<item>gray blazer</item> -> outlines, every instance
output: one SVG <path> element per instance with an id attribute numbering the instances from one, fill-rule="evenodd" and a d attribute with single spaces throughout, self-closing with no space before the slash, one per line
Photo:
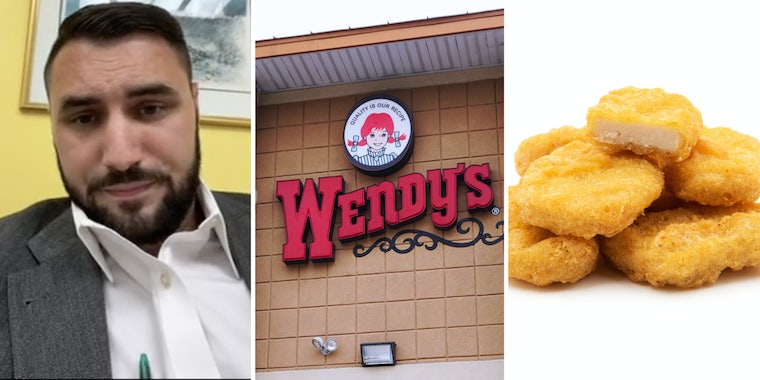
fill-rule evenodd
<path id="1" fill-rule="evenodd" d="M 112 378 L 102 279 L 102 272 L 76 235 L 68 198 L 59 198 L 38 203 L 18 213 L 0 219 L 0 378 Z M 229 244 L 236 266 L 250 290 L 251 255 L 250 234 L 250 194 L 213 193 L 226 222 Z"/>

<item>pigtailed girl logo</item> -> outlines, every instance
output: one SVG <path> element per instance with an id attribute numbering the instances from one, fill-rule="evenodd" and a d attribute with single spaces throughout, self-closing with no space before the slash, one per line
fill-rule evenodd
<path id="1" fill-rule="evenodd" d="M 377 95 L 365 98 L 358 102 L 349 112 L 344 128 L 344 147 L 347 157 L 358 170 L 366 174 L 376 176 L 382 176 L 392 173 L 404 166 L 411 156 L 413 148 L 413 129 L 410 114 L 404 105 L 396 98 L 385 95 Z"/>

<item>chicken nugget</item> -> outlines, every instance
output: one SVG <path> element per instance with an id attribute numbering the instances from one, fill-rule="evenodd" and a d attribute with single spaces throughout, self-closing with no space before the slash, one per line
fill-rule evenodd
<path id="1" fill-rule="evenodd" d="M 516 186 L 513 197 L 519 206 L 521 218 L 529 224 L 547 229 L 558 235 L 571 235 L 589 239 L 597 235 L 612 236 L 631 224 L 662 192 L 664 184 L 664 176 L 661 170 L 641 157 L 627 152 L 611 155 L 595 144 L 583 141 L 573 141 L 536 160 L 528 168 Z"/>
<path id="2" fill-rule="evenodd" d="M 644 213 L 654 212 L 677 208 L 682 207 L 688 204 L 687 202 L 680 199 L 676 197 L 673 193 L 668 190 L 666 186 L 663 190 L 660 196 L 654 201 L 645 209 Z"/>
<path id="3" fill-rule="evenodd" d="M 681 95 L 666 92 L 660 88 L 648 89 L 629 86 L 610 92 L 601 98 L 598 104 L 588 109 L 587 116 L 587 127 L 596 140 L 615 149 L 631 150 L 635 153 L 648 156 L 659 165 L 686 159 L 697 141 L 703 127 L 701 114 L 688 99 Z"/>
<path id="4" fill-rule="evenodd" d="M 717 127 L 704 130 L 691 155 L 686 160 L 668 165 L 665 169 L 666 187 L 677 197 L 686 201 L 693 201 L 704 205 L 723 206 L 731 206 L 738 203 L 754 203 L 760 196 L 760 140 L 725 127 Z"/>
<path id="5" fill-rule="evenodd" d="M 760 262 L 760 206 L 753 204 L 728 207 L 692 206 L 645 214 L 632 225 L 613 237 L 599 240 L 600 252 L 632 280 L 638 282 L 647 282 L 656 288 L 669 285 L 681 288 L 692 288 L 714 283 L 724 269 L 739 270 L 743 268 L 757 266 Z"/>
<path id="6" fill-rule="evenodd" d="M 575 283 L 589 275 L 596 267 L 597 262 L 600 256 L 597 242 L 592 239 L 587 239 L 571 236 L 558 236 L 545 229 L 527 224 L 520 218 L 517 206 L 510 195 L 508 204 L 509 212 L 508 223 L 509 227 L 508 232 L 508 277 L 528 282 L 537 286 L 547 286 L 554 283 Z M 508 189 L 511 196 L 514 185 Z"/>
<path id="7" fill-rule="evenodd" d="M 519 175 L 523 175 L 528 166 L 536 159 L 545 155 L 549 154 L 557 148 L 575 140 L 591 140 L 587 130 L 570 126 L 565 126 L 552 129 L 549 132 L 532 136 L 522 141 L 514 154 L 515 168 Z"/>

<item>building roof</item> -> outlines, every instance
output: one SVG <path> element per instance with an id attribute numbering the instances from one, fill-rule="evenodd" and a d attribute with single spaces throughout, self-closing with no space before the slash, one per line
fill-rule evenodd
<path id="1" fill-rule="evenodd" d="M 259 105 L 298 101 L 389 89 L 503 77 L 504 10 L 475 13 L 291 37 L 257 41 L 255 52 L 255 70 L 257 101 Z"/>

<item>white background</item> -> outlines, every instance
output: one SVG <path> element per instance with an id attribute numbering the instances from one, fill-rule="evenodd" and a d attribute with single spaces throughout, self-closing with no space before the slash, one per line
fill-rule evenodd
<path id="1" fill-rule="evenodd" d="M 657 87 L 686 96 L 701 111 L 706 127 L 727 126 L 756 137 L 760 136 L 760 9 L 751 1 L 510 1 L 505 1 L 505 166 L 507 186 L 518 182 L 514 167 L 513 153 L 522 139 L 565 125 L 584 127 L 586 111 L 609 91 L 624 86 Z M 515 280 L 508 280 L 505 307 L 505 359 L 506 379 L 730 379 L 759 378 L 760 336 L 760 270 L 724 273 L 715 285 L 692 290 L 657 289 L 632 282 L 615 270 L 602 268 L 575 285 L 540 288 Z"/>
<path id="2" fill-rule="evenodd" d="M 359 1 L 333 0 L 308 1 L 303 0 L 258 0 L 253 2 L 255 32 L 254 37 L 256 41 L 316 33 L 410 21 L 494 10 L 505 8 L 503 0 L 440 0 L 436 1 L 402 0 Z"/>

